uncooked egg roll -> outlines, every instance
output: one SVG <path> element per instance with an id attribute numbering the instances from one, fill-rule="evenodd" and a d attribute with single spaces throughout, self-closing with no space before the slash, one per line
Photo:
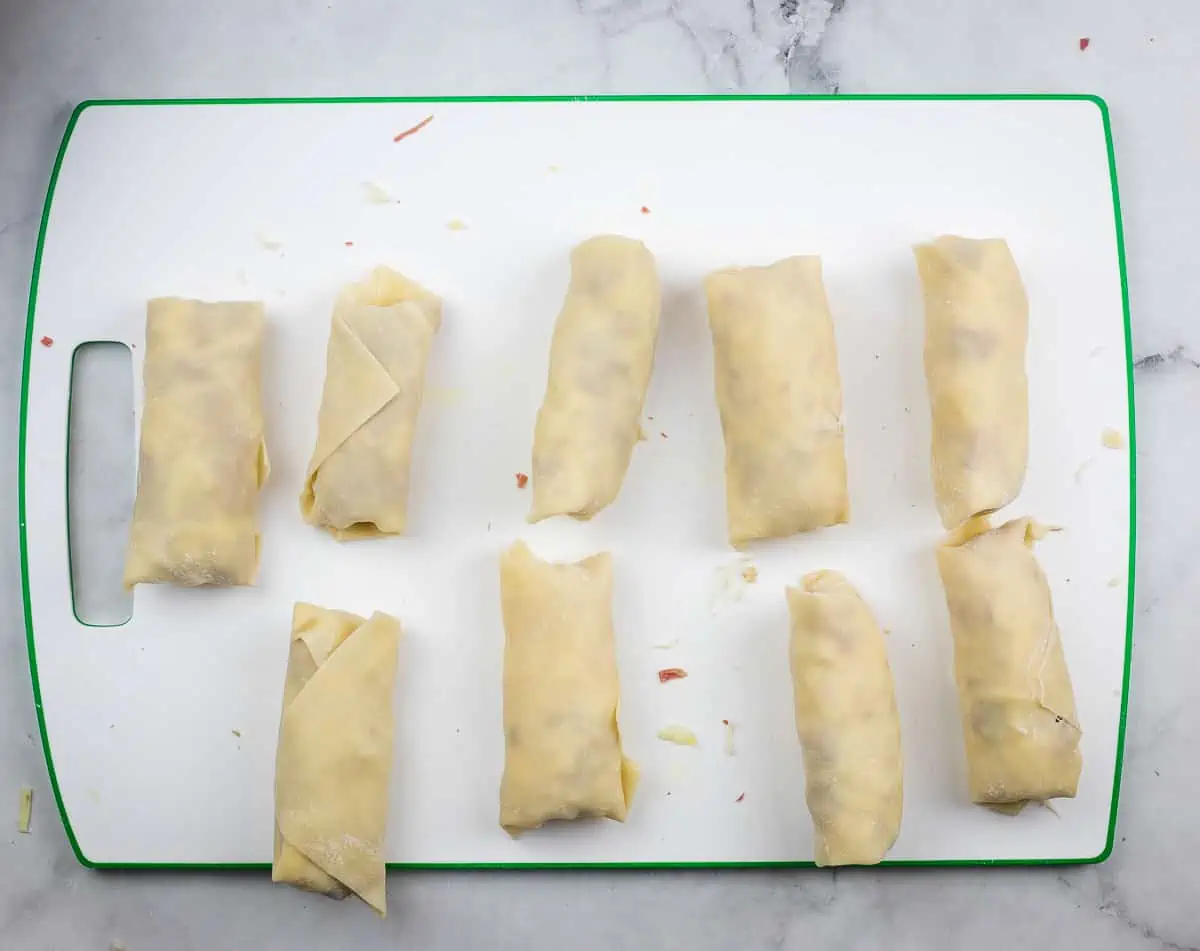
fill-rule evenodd
<path id="1" fill-rule="evenodd" d="M 258 494 L 269 473 L 261 404 L 261 357 L 264 328 L 263 305 L 259 302 L 208 302 L 161 297 L 148 302 L 143 376 L 144 394 L 136 495 L 124 574 L 124 585 L 165 582 L 186 586 L 213 585 L 248 585 L 254 582 L 259 559 Z"/>
<path id="2" fill-rule="evenodd" d="M 899 718 L 883 634 L 871 612 L 854 587 L 837 571 L 820 571 L 805 576 L 799 586 L 786 589 L 791 619 L 790 666 L 793 681 L 796 728 L 803 749 L 807 802 L 813 823 L 817 866 L 879 863 L 896 840 L 902 819 L 903 769 Z"/>
<path id="3" fill-rule="evenodd" d="M 947 602 L 954 645 L 955 673 L 964 735 L 970 796 L 974 802 L 1013 811 L 1028 802 L 1075 795 L 1082 764 L 1078 717 L 1059 630 L 1054 617 L 1049 584 L 1031 548 L 1041 529 L 1029 518 L 1018 518 L 994 529 L 982 518 L 970 521 L 937 548 L 937 560 Z"/>
<path id="4" fill-rule="evenodd" d="M 797 256 L 762 267 L 729 268 L 710 274 L 705 282 L 714 350 L 716 395 L 725 442 L 726 503 L 729 540 L 735 546 L 757 539 L 785 536 L 849 521 L 849 502 L 843 432 L 841 386 L 833 326 L 823 284 L 821 262 L 817 256 Z"/>
<path id="5" fill-rule="evenodd" d="M 610 554 L 600 553 L 572 565 L 542 562 L 520 541 L 501 555 L 500 573 L 503 621 L 506 635 L 503 674 L 503 717 L 505 741 L 505 763 L 500 792 L 500 825 L 513 836 L 551 820 L 595 816 L 625 821 L 637 779 L 637 768 L 623 753 L 618 725 L 619 692 L 612 614 L 612 567 Z"/>
<path id="6" fill-rule="evenodd" d="M 584 241 L 571 252 L 571 281 L 553 333 L 547 388 L 535 427 L 532 468 L 533 496 L 529 522 L 565 514 L 585 521 L 616 499 L 640 435 L 640 419 L 651 374 L 659 326 L 661 295 L 654 257 L 640 241 L 608 234 Z"/>
<path id="7" fill-rule="evenodd" d="M 412 447 L 425 382 L 426 362 L 441 319 L 441 299 L 395 271 L 380 266 L 361 282 L 346 286 L 335 305 L 327 351 L 326 375 L 318 421 L 318 434 L 300 501 L 303 518 L 344 540 L 403 533 L 406 529 Z"/>
<path id="8" fill-rule="evenodd" d="M 943 236 L 914 248 L 924 292 L 925 310 L 924 362 L 932 416 L 932 471 L 936 505 L 945 528 L 952 529 L 975 515 L 987 514 L 1006 505 L 1018 495 L 1024 479 L 1028 450 L 1028 392 L 1025 360 L 1028 329 L 1028 302 L 1018 269 L 1006 242 L 1000 238 L 983 239 Z"/>

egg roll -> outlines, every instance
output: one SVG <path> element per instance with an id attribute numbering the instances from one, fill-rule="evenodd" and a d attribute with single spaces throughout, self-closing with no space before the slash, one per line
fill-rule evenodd
<path id="1" fill-rule="evenodd" d="M 726 505 L 729 540 L 735 547 L 756 539 L 781 537 L 849 521 L 849 502 L 842 419 L 842 397 L 834 331 L 823 284 L 820 258 L 799 255 L 762 267 L 729 268 L 709 275 L 705 282 L 714 353 L 716 394 L 725 444 Z"/>
<path id="2" fill-rule="evenodd" d="M 819 571 L 805 576 L 799 586 L 786 589 L 791 620 L 790 665 L 794 691 L 796 729 L 803 751 L 807 802 L 814 829 L 814 855 L 817 866 L 863 865 L 879 863 L 896 840 L 901 822 L 903 794 L 903 767 L 899 716 L 883 635 L 869 608 L 846 578 L 834 571 Z"/>
<path id="3" fill-rule="evenodd" d="M 533 492 L 529 523 L 564 514 L 586 521 L 615 500 L 641 433 L 640 421 L 653 363 L 659 324 L 661 296 L 654 256 L 640 241 L 608 234 L 584 241 L 572 251 L 570 284 L 553 333 L 547 389 L 536 421 L 532 465 Z"/>
<path id="4" fill-rule="evenodd" d="M 299 504 L 305 520 L 344 540 L 399 534 L 406 530 L 412 444 L 422 399 L 428 355 L 441 322 L 441 299 L 395 271 L 380 266 L 361 282 L 345 287 L 335 305 L 327 351 L 326 375 L 318 421 L 318 434 Z"/>
<path id="5" fill-rule="evenodd" d="M 501 556 L 500 574 L 505 644 L 503 675 L 503 713 L 505 761 L 500 791 L 500 825 L 513 836 L 553 820 L 591 816 L 625 820 L 637 783 L 637 767 L 623 754 L 618 723 L 619 693 L 612 614 L 612 567 L 610 554 L 603 552 L 573 564 L 552 564 L 539 559 L 519 540 Z"/>
<path id="6" fill-rule="evenodd" d="M 1075 796 L 1082 763 L 1079 747 L 1081 736 L 1073 691 L 1047 580 L 1031 548 L 1042 530 L 1029 518 L 1018 518 L 993 529 L 983 517 L 967 523 L 937 548 L 937 562 L 944 588 L 954 646 L 954 664 L 966 754 L 969 792 L 974 802 L 1014 812 L 1028 802 Z"/>
<path id="7" fill-rule="evenodd" d="M 944 527 L 951 530 L 973 516 L 990 513 L 1014 500 L 1022 487 L 1028 456 L 1028 390 L 1025 363 L 1028 328 L 1028 302 L 1018 269 L 1006 242 L 1000 238 L 983 239 L 943 236 L 914 248 L 925 301 L 924 363 L 932 417 L 931 465 L 936 505 Z"/>
<path id="8" fill-rule="evenodd" d="M 376 611 L 368 621 L 354 614 L 297 602 L 295 606 L 277 751 L 275 785 L 275 844 L 271 879 L 340 899 L 353 892 L 383 916 L 386 912 L 384 849 L 393 743 L 392 700 L 401 627 L 395 618 Z"/>
<path id="9" fill-rule="evenodd" d="M 141 583 L 172 583 L 184 586 L 253 584 L 259 560 L 258 495 L 269 474 L 261 401 L 261 358 L 264 330 L 262 302 L 206 302 L 173 298 L 159 298 L 148 301 L 143 372 L 144 394 L 136 494 L 123 579 L 126 589 Z"/>

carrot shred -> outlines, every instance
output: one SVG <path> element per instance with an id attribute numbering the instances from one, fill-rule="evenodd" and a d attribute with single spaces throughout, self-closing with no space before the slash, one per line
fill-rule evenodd
<path id="1" fill-rule="evenodd" d="M 394 136 L 393 141 L 398 143 L 405 138 L 418 132 L 431 122 L 433 121 L 434 116 L 431 114 L 415 125 L 401 132 Z"/>

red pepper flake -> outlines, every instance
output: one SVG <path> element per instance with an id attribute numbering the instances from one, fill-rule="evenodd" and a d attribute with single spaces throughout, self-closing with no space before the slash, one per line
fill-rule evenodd
<path id="1" fill-rule="evenodd" d="M 683 668 L 665 668 L 658 671 L 658 679 L 664 684 L 670 681 L 685 678 L 689 675 Z"/>
<path id="2" fill-rule="evenodd" d="M 640 210 L 643 215 L 647 215 L 650 214 L 650 209 L 646 206 L 642 205 Z"/>
<path id="3" fill-rule="evenodd" d="M 53 346 L 54 342 L 53 338 L 49 336 L 41 336 L 40 341 L 41 345 L 48 348 Z"/>
<path id="4" fill-rule="evenodd" d="M 745 793 L 743 792 L 736 798 L 735 802 L 739 803 L 743 801 L 745 797 Z"/>
<path id="5" fill-rule="evenodd" d="M 1079 40 L 1079 50 L 1083 51 L 1087 50 L 1090 44 L 1090 37 L 1081 37 Z"/>
<path id="6" fill-rule="evenodd" d="M 344 244 L 347 247 L 352 247 L 354 246 L 354 242 L 352 241 L 345 241 Z"/>
<path id="7" fill-rule="evenodd" d="M 723 725 L 728 726 L 729 726 L 730 721 L 727 719 L 725 719 L 723 717 L 722 721 L 721 721 Z"/>
<path id="8" fill-rule="evenodd" d="M 517 472 L 515 475 L 516 485 L 518 489 L 524 489 L 527 485 L 529 480 L 529 476 L 522 472 Z"/>
<path id="9" fill-rule="evenodd" d="M 397 143 L 410 136 L 418 132 L 431 122 L 433 121 L 434 115 L 429 115 L 420 122 L 410 128 L 403 131 L 394 136 L 393 141 Z"/>

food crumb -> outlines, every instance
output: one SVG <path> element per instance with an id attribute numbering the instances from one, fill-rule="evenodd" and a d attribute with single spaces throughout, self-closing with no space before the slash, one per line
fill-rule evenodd
<path id="1" fill-rule="evenodd" d="M 721 722 L 724 724 L 725 730 L 723 749 L 724 754 L 731 757 L 736 755 L 736 750 L 734 738 L 735 727 L 729 720 L 725 719 Z"/>
<path id="2" fill-rule="evenodd" d="M 679 725 L 670 725 L 659 730 L 656 737 L 661 740 L 678 745 L 689 746 L 698 746 L 697 736 L 691 730 Z"/>
<path id="3" fill-rule="evenodd" d="M 650 210 L 647 206 L 643 205 L 640 210 L 643 215 L 647 215 L 650 214 Z"/>
<path id="4" fill-rule="evenodd" d="M 557 173 L 561 171 L 560 166 L 556 165 L 549 165 L 547 169 L 548 173 Z"/>
<path id="5" fill-rule="evenodd" d="M 1106 427 L 1102 432 L 1101 437 L 1101 441 L 1104 446 L 1109 449 L 1117 450 L 1125 448 L 1126 444 L 1125 439 L 1122 433 L 1114 428 Z"/>
<path id="6" fill-rule="evenodd" d="M 241 738 L 242 734 L 240 730 L 232 729 L 231 731 L 232 735 L 238 738 Z"/>
<path id="7" fill-rule="evenodd" d="M 410 136 L 418 132 L 434 120 L 434 116 L 431 114 L 412 127 L 402 131 L 394 136 L 393 142 L 397 143 Z"/>
<path id="8" fill-rule="evenodd" d="M 1110 578 L 1107 583 L 1107 587 L 1114 588 L 1118 587 L 1124 582 L 1124 576 L 1121 574 L 1117 574 Z"/>
<path id="9" fill-rule="evenodd" d="M 1088 457 L 1076 468 L 1073 478 L 1077 484 L 1081 482 L 1083 474 L 1094 461 L 1094 457 Z"/>
<path id="10" fill-rule="evenodd" d="M 659 435 L 660 435 L 661 438 L 666 439 L 668 438 L 668 435 L 664 432 L 660 431 Z"/>
<path id="11" fill-rule="evenodd" d="M 368 181 L 361 182 L 365 200 L 371 204 L 390 204 L 396 201 L 386 188 L 374 182 Z"/>
<path id="12" fill-rule="evenodd" d="M 54 342 L 53 338 L 49 336 L 41 336 L 40 341 L 41 345 L 48 348 L 53 346 Z"/>
<path id="13" fill-rule="evenodd" d="M 515 475 L 516 488 L 523 489 L 528 485 L 529 477 L 526 473 L 521 472 L 517 472 Z"/>
<path id="14" fill-rule="evenodd" d="M 277 251 L 283 248 L 283 243 L 260 233 L 256 233 L 256 238 L 261 248 L 267 251 Z"/>
<path id="15" fill-rule="evenodd" d="M 758 574 L 756 566 L 752 564 L 747 564 L 742 570 L 742 579 L 748 584 L 753 584 L 757 582 L 758 578 Z"/>
<path id="16" fill-rule="evenodd" d="M 32 813 L 32 809 L 33 789 L 27 785 L 20 788 L 20 793 L 17 828 L 18 833 L 23 834 L 28 834 L 30 830 Z"/>
<path id="17" fill-rule="evenodd" d="M 657 650 L 667 650 L 672 649 L 680 643 L 680 638 L 671 639 L 673 640 L 652 645 L 652 649 Z"/>
<path id="18" fill-rule="evenodd" d="M 462 231 L 467 230 L 468 226 L 465 222 L 458 218 L 454 218 L 447 223 L 447 229 L 453 231 Z"/>
<path id="19" fill-rule="evenodd" d="M 673 680 L 684 679 L 688 677 L 687 671 L 681 668 L 675 667 L 673 668 L 665 668 L 659 670 L 657 675 L 660 682 L 664 684 Z"/>
<path id="20" fill-rule="evenodd" d="M 743 791 L 735 800 L 736 803 L 740 803 L 744 800 L 745 796 L 745 794 Z"/>
<path id="21" fill-rule="evenodd" d="M 343 243 L 347 247 L 352 247 L 354 246 L 354 242 L 348 240 Z"/>
<path id="22" fill-rule="evenodd" d="M 1078 42 L 1080 51 L 1086 51 L 1090 45 L 1090 37 L 1081 37 Z"/>

